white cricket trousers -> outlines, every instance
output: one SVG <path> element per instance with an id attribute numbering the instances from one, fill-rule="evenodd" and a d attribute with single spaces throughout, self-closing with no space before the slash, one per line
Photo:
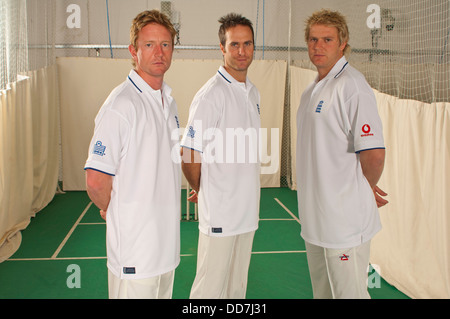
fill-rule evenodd
<path id="1" fill-rule="evenodd" d="M 346 249 L 331 249 L 317 246 L 310 243 L 306 242 L 307 258 L 310 274 L 314 299 L 370 299 L 367 287 L 368 270 L 370 253 L 370 241 L 369 241 L 358 246 Z"/>
<path id="2" fill-rule="evenodd" d="M 162 275 L 144 279 L 121 279 L 117 277 L 108 269 L 108 279 L 109 299 L 171 299 L 172 297 L 174 278 L 174 270 Z"/>
<path id="3" fill-rule="evenodd" d="M 248 233 L 224 237 L 211 237 L 199 232 L 199 239 L 196 276 L 191 290 L 190 299 L 244 299 L 246 295 L 248 274 L 254 235 L 255 231 Z"/>

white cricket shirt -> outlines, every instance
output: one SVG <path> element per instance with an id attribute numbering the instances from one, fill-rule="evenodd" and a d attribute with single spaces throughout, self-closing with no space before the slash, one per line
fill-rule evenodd
<path id="1" fill-rule="evenodd" d="M 99 112 L 95 120 L 95 130 L 91 143 L 85 169 L 94 169 L 113 176 L 113 187 L 107 213 L 107 266 L 115 276 L 124 279 L 140 279 L 160 275 L 176 268 L 180 260 L 180 218 L 181 172 L 179 151 L 178 118 L 176 103 L 170 95 L 171 89 L 164 82 L 162 90 L 153 90 L 133 69 L 126 80 L 112 91 Z"/>
<path id="2" fill-rule="evenodd" d="M 181 146 L 201 152 L 202 163 L 199 195 L 199 229 L 205 234 L 218 237 L 236 235 L 252 231 L 258 229 L 260 192 L 260 179 L 259 140 L 260 118 L 259 112 L 260 96 L 258 90 L 247 78 L 246 83 L 239 83 L 221 66 L 218 71 L 197 93 L 190 107 L 188 123 L 181 142 Z"/>
<path id="3" fill-rule="evenodd" d="M 373 92 L 362 74 L 347 63 L 343 56 L 324 79 L 312 83 L 303 93 L 297 115 L 297 127 L 298 133 L 296 154 L 298 197 L 299 213 L 302 237 L 312 244 L 328 248 L 347 248 L 357 246 L 371 238 L 382 228 L 373 192 L 366 178 L 364 177 L 359 159 L 359 152 L 370 149 L 384 148 L 382 126 Z"/>

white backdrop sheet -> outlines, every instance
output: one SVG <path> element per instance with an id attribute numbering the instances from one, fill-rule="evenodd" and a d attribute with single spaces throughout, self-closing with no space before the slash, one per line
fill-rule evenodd
<path id="1" fill-rule="evenodd" d="M 63 190 L 85 190 L 85 178 L 83 169 L 87 156 L 88 147 L 94 128 L 94 119 L 100 107 L 113 88 L 125 80 L 131 68 L 130 59 L 75 58 L 57 58 L 59 78 L 61 113 L 63 173 Z M 287 63 L 283 61 L 254 60 L 249 70 L 249 78 L 261 92 L 261 127 L 267 129 L 268 135 L 268 154 L 272 160 L 264 166 L 277 165 L 276 170 L 270 174 L 261 174 L 261 187 L 280 187 L 280 166 L 282 129 Z M 173 90 L 172 94 L 177 102 L 181 128 L 185 127 L 188 117 L 189 106 L 195 94 L 208 79 L 215 74 L 222 63 L 222 60 L 174 60 L 171 67 L 165 76 L 165 80 Z M 272 130 L 277 140 L 271 144 Z M 276 149 L 271 150 L 270 144 Z"/>

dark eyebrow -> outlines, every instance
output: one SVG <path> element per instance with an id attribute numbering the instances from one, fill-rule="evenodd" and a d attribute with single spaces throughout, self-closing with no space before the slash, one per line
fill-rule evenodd
<path id="1" fill-rule="evenodd" d="M 247 44 L 249 43 L 253 43 L 253 41 L 252 40 L 249 40 L 247 41 L 241 43 Z M 230 42 L 231 45 L 235 44 L 239 44 L 241 42 L 236 41 L 232 42 Z"/>

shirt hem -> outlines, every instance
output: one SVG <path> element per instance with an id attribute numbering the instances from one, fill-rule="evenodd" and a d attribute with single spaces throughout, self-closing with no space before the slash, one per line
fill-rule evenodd
<path id="1" fill-rule="evenodd" d="M 381 229 L 381 227 L 377 227 L 375 231 L 368 234 L 361 234 L 360 236 L 360 240 L 346 243 L 338 243 L 340 244 L 332 243 L 325 243 L 317 240 L 309 239 L 305 235 L 301 234 L 301 237 L 307 242 L 316 246 L 332 249 L 340 249 L 356 247 L 365 243 L 372 239 Z"/>
<path id="2" fill-rule="evenodd" d="M 250 228 L 242 230 L 238 230 L 230 232 L 222 233 L 214 233 L 211 231 L 212 227 L 205 228 L 199 226 L 199 231 L 200 231 L 204 234 L 211 237 L 226 237 L 238 235 L 250 232 L 255 231 L 258 229 L 258 225 L 257 225 Z"/>
<path id="3" fill-rule="evenodd" d="M 117 267 L 113 267 L 108 261 L 107 263 L 107 267 L 111 272 L 113 275 L 121 279 L 130 280 L 141 279 L 145 279 L 155 277 L 164 274 L 173 270 L 177 268 L 180 263 L 180 258 L 178 258 L 176 262 L 170 266 L 169 266 L 163 270 L 153 272 L 138 274 L 125 274 L 121 271 L 117 272 L 118 268 Z M 123 269 L 123 267 L 120 268 Z"/>

